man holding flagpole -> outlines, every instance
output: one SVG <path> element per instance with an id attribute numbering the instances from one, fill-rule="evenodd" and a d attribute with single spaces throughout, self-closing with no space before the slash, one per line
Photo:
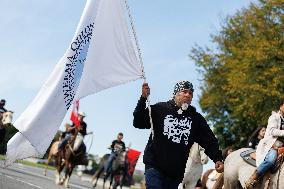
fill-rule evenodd
<path id="1" fill-rule="evenodd" d="M 143 161 L 145 165 L 145 177 L 147 189 L 177 189 L 183 178 L 184 172 L 190 149 L 193 143 L 196 142 L 205 149 L 205 153 L 215 162 L 215 168 L 218 172 L 222 172 L 224 167 L 222 153 L 219 147 L 218 142 L 203 116 L 197 112 L 195 108 L 190 105 L 192 100 L 194 91 L 193 86 L 189 81 L 180 81 L 175 85 L 172 99 L 166 102 L 161 102 L 151 106 L 151 109 L 146 108 L 146 100 L 150 93 L 150 89 L 147 83 L 144 83 L 142 87 L 142 94 L 133 113 L 134 117 L 133 124 L 135 128 L 144 129 L 153 129 L 144 152 Z M 149 116 L 149 111 L 151 112 L 151 116 Z"/>

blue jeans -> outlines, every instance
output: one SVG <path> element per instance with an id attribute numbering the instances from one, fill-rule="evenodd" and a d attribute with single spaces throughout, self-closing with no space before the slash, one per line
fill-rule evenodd
<path id="1" fill-rule="evenodd" d="M 179 181 L 172 178 L 170 178 L 164 175 L 156 169 L 154 168 L 150 168 L 145 170 L 145 171 L 146 189 L 177 189 L 180 182 Z"/>
<path id="2" fill-rule="evenodd" d="M 109 157 L 107 163 L 105 164 L 104 171 L 106 172 L 110 172 L 110 171 L 112 164 L 113 161 L 116 155 L 116 153 L 114 152 L 112 152 Z"/>
<path id="3" fill-rule="evenodd" d="M 72 135 L 73 134 L 67 133 L 64 138 L 65 139 L 61 139 L 63 140 L 58 144 L 58 150 L 61 150 L 63 146 L 65 146 L 70 139 L 71 139 Z"/>
<path id="4" fill-rule="evenodd" d="M 264 161 L 261 163 L 257 169 L 257 175 L 259 176 L 263 176 L 266 172 L 267 171 L 273 166 L 277 158 L 277 153 L 278 153 L 276 149 L 271 148 L 268 152 L 266 156 L 265 157 Z"/>

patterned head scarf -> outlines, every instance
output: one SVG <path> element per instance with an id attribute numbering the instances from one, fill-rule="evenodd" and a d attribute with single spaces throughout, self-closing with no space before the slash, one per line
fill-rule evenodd
<path id="1" fill-rule="evenodd" d="M 174 87 L 174 89 L 173 96 L 174 96 L 179 92 L 185 90 L 191 90 L 189 91 L 194 92 L 193 86 L 191 82 L 187 81 L 180 81 L 176 83 Z"/>

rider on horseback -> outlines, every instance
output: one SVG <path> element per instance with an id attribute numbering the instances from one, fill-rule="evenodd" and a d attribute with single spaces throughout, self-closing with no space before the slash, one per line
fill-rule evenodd
<path id="1" fill-rule="evenodd" d="M 87 128 L 87 124 L 83 121 L 84 117 L 86 116 L 85 113 L 81 112 L 82 113 L 78 113 L 78 120 L 80 121 L 80 125 L 78 128 L 74 123 L 71 125 L 67 123 L 65 126 L 66 128 L 65 137 L 63 133 L 64 138 L 61 141 L 58 146 L 58 151 L 60 151 L 65 147 L 67 143 L 72 137 L 73 136 L 75 136 L 77 132 L 77 134 L 76 139 L 73 147 L 73 151 L 77 151 L 81 144 L 82 144 L 84 137 L 87 133 L 86 128 Z"/>
<path id="2" fill-rule="evenodd" d="M 120 132 L 119 134 L 118 132 L 117 139 L 113 141 L 110 147 L 111 151 L 112 151 L 109 157 L 104 169 L 105 173 L 105 175 L 110 172 L 112 164 L 112 163 L 114 159 L 118 154 L 119 153 L 126 150 L 125 143 L 122 141 L 123 137 L 123 133 Z"/>
<path id="3" fill-rule="evenodd" d="M 62 134 L 62 138 L 63 138 L 58 145 L 58 151 L 60 151 L 64 148 L 62 147 L 65 147 L 67 143 L 72 137 L 73 135 L 74 137 L 76 127 L 73 126 L 68 123 L 66 123 L 65 126 L 66 131 Z"/>
<path id="4" fill-rule="evenodd" d="M 79 112 L 78 115 L 78 120 L 80 121 L 80 125 L 78 130 L 78 134 L 77 134 L 73 149 L 73 151 L 77 151 L 83 142 L 83 140 L 85 136 L 86 134 L 87 136 L 87 125 L 84 121 L 83 119 L 87 116 L 86 115 L 84 112 Z M 76 125 L 74 124 L 73 124 L 74 126 Z"/>
<path id="5" fill-rule="evenodd" d="M 2 122 L 3 116 L 4 113 L 8 111 L 4 108 L 6 102 L 3 98 L 0 102 L 0 144 L 3 140 L 4 142 L 5 134 L 6 134 L 6 130 Z"/>
<path id="6" fill-rule="evenodd" d="M 246 188 L 249 189 L 254 187 L 262 176 L 275 164 L 277 157 L 278 153 L 278 149 L 284 146 L 284 100 L 281 100 L 279 108 L 280 108 L 278 112 L 273 112 L 271 116 L 269 117 L 268 124 L 264 138 L 260 141 L 257 147 L 256 154 L 256 162 L 258 166 L 255 172 L 251 176 L 248 181 L 245 182 Z"/>

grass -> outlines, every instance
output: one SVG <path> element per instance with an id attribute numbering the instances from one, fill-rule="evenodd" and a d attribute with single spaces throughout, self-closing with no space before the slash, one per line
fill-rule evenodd
<path id="1" fill-rule="evenodd" d="M 23 160 L 18 160 L 17 162 L 22 164 L 25 165 L 26 165 L 39 168 L 45 168 L 46 166 L 45 164 L 35 163 L 29 161 Z M 48 169 L 51 170 L 56 170 L 56 168 L 52 166 L 48 166 Z M 5 156 L 4 155 L 0 155 L 0 160 L 5 160 Z"/>

